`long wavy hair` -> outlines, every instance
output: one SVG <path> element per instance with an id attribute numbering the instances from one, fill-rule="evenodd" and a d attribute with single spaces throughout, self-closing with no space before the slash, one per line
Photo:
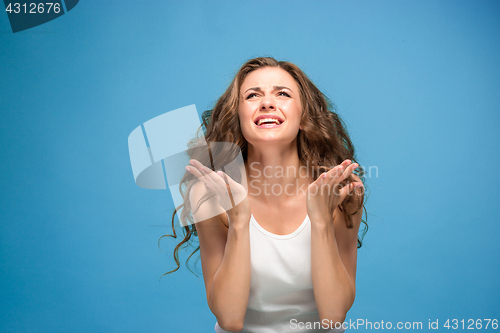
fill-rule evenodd
<path id="1" fill-rule="evenodd" d="M 336 112 L 336 107 L 295 64 L 284 61 L 278 61 L 270 57 L 259 57 L 247 61 L 239 70 L 225 92 L 218 100 L 214 108 L 202 113 L 202 125 L 198 134 L 203 135 L 207 144 L 214 142 L 227 142 L 236 144 L 240 149 L 245 162 L 247 158 L 247 142 L 241 131 L 238 113 L 239 98 L 241 85 L 250 72 L 265 67 L 278 67 L 288 72 L 295 80 L 298 85 L 303 112 L 300 123 L 302 128 L 298 133 L 297 142 L 298 155 L 301 164 L 309 168 L 314 180 L 322 173 L 329 170 L 346 159 L 350 159 L 353 163 L 357 163 L 355 156 L 355 149 L 349 137 L 345 124 Z M 158 244 L 161 249 L 160 240 L 164 237 L 178 238 L 175 228 L 175 215 L 180 212 L 179 220 L 183 226 L 183 238 L 174 249 L 173 256 L 177 267 L 161 276 L 177 271 L 180 267 L 179 252 L 182 248 L 190 246 L 197 237 L 197 232 L 193 219 L 189 193 L 194 183 L 192 174 L 186 172 L 181 181 L 179 187 L 184 199 L 184 203 L 176 207 L 172 215 L 172 234 L 167 234 L 160 237 Z M 348 196 L 339 206 L 340 211 L 344 214 L 347 229 L 353 227 L 352 216 L 363 209 L 366 215 L 365 201 L 366 191 L 361 194 Z M 210 165 L 209 155 L 200 153 L 200 150 L 192 149 L 190 157 L 196 158 L 206 165 Z M 364 228 L 358 238 L 358 249 L 362 244 L 362 240 L 368 229 L 367 221 L 363 219 Z M 364 170 L 360 165 L 354 172 L 365 183 Z M 352 175 L 340 183 L 343 185 L 355 181 Z M 199 141 L 199 137 L 190 141 L 189 146 L 195 146 Z M 187 259 L 186 264 L 199 249 L 198 245 Z M 193 209 L 196 210 L 207 197 Z M 219 166 L 215 165 L 213 169 L 217 170 Z"/>

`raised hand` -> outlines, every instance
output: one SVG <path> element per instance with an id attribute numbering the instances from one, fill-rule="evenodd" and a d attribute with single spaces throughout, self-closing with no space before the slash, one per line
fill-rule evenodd
<path id="1" fill-rule="evenodd" d="M 363 183 L 359 182 L 352 182 L 342 186 L 340 183 L 351 175 L 358 166 L 357 162 L 352 164 L 351 160 L 344 160 L 341 164 L 322 174 L 315 181 L 309 185 L 306 202 L 308 215 L 316 223 L 331 223 L 335 209 L 342 203 L 347 196 L 351 194 L 358 187 L 363 187 Z"/>
<path id="2" fill-rule="evenodd" d="M 248 222 L 250 219 L 250 207 L 247 196 L 247 191 L 244 186 L 236 182 L 230 177 L 222 171 L 215 172 L 198 161 L 194 159 L 192 159 L 189 166 L 185 169 L 195 176 L 198 180 L 204 184 L 207 190 L 215 194 L 220 207 L 228 213 L 228 217 L 231 223 L 233 222 L 237 223 L 241 220 Z M 214 206 L 213 209 L 208 211 L 217 211 Z M 216 215 L 208 216 L 209 218 Z"/>

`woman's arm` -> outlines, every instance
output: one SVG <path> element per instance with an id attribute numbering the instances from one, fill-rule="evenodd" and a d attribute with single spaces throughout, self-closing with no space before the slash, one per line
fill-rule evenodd
<path id="1" fill-rule="evenodd" d="M 325 319 L 330 323 L 342 323 L 345 319 L 347 313 L 354 301 L 355 295 L 355 284 L 357 253 L 357 237 L 362 215 L 362 210 L 352 216 L 353 228 L 349 229 L 346 227 L 344 214 L 337 209 L 334 214 L 333 223 L 311 223 L 311 244 L 312 276 L 315 299 L 322 324 Z"/>
<path id="2" fill-rule="evenodd" d="M 357 236 L 363 211 L 361 210 L 352 216 L 353 228 L 346 228 L 344 214 L 337 208 L 350 192 L 357 196 L 357 200 L 363 200 L 363 195 L 354 194 L 354 185 L 362 185 L 361 181 L 354 175 L 356 182 L 348 185 L 341 191 L 335 185 L 350 175 L 356 166 L 345 161 L 341 166 L 330 171 L 322 181 L 319 177 L 314 184 L 319 185 L 318 189 L 323 188 L 324 192 L 318 191 L 319 195 L 312 195 L 312 199 L 308 196 L 308 210 L 311 220 L 311 253 L 312 277 L 315 299 L 322 324 L 326 320 L 333 328 L 336 322 L 342 323 L 345 319 L 346 314 L 353 304 L 355 296 L 355 282 L 357 251 Z"/>
<path id="3" fill-rule="evenodd" d="M 201 260 L 208 305 L 212 312 L 216 316 L 219 326 L 225 330 L 236 332 L 242 330 L 249 297 L 251 268 L 250 264 L 249 219 L 245 221 L 245 214 L 230 217 L 229 229 L 224 223 L 227 219 L 226 214 L 220 206 L 215 196 L 203 203 L 194 216 L 197 222 L 197 215 L 207 217 L 206 211 L 213 213 L 214 207 L 218 207 L 220 214 L 196 223 L 196 228 L 199 239 Z M 196 207 L 196 203 L 208 191 L 202 182 L 198 182 L 192 189 L 190 196 L 192 207 Z M 249 204 L 247 200 L 239 204 Z"/>

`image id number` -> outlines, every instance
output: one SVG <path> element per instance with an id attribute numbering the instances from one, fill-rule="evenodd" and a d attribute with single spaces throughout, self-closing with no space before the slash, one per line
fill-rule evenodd
<path id="1" fill-rule="evenodd" d="M 491 327 L 493 329 L 498 329 L 498 319 L 475 319 L 477 320 L 471 319 L 466 320 L 464 319 L 460 320 L 456 319 L 451 319 L 453 320 L 448 319 L 443 326 L 448 329 L 487 329 Z"/>
<path id="2" fill-rule="evenodd" d="M 49 13 L 52 11 L 54 13 L 60 13 L 61 9 L 60 3 L 30 3 L 29 5 L 25 3 L 21 5 L 22 4 L 16 3 L 9 3 L 7 7 L 6 6 L 6 11 L 10 13 L 30 13 L 34 14 Z"/>

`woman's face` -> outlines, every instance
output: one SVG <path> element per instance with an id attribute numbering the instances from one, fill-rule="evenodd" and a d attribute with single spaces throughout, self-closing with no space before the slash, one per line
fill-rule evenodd
<path id="1" fill-rule="evenodd" d="M 302 112 L 299 89 L 297 83 L 289 73 L 282 69 L 277 67 L 264 67 L 254 71 L 247 75 L 240 88 L 239 109 L 238 109 L 240 124 L 243 135 L 248 142 L 253 145 L 264 143 L 290 143 L 297 137 L 299 129 Z"/>

